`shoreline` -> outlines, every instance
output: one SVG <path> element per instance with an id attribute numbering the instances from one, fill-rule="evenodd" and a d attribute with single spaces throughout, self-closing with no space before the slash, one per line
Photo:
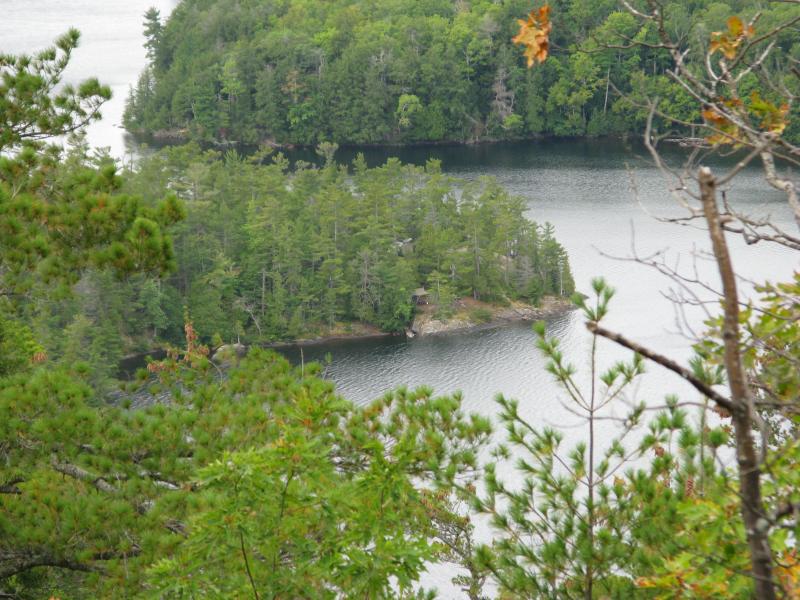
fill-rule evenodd
<path id="1" fill-rule="evenodd" d="M 441 147 L 449 146 L 456 147 L 468 147 L 489 146 L 507 143 L 523 143 L 547 141 L 573 141 L 607 139 L 624 141 L 641 138 L 640 134 L 628 132 L 615 134 L 562 136 L 538 134 L 513 138 L 488 138 L 460 140 L 422 140 L 410 142 L 388 141 L 366 143 L 346 142 L 337 142 L 339 149 L 370 149 L 391 148 L 395 149 L 410 148 Z M 237 148 L 241 149 L 267 147 L 277 151 L 313 150 L 320 144 L 307 144 L 281 143 L 268 139 L 257 142 L 245 142 L 230 140 L 197 140 L 184 129 L 160 130 L 149 132 L 124 130 L 138 143 L 152 144 L 156 148 L 182 145 L 192 142 L 198 143 L 201 147 L 218 149 Z"/>
<path id="2" fill-rule="evenodd" d="M 575 309 L 575 305 L 566 297 L 546 296 L 535 306 L 520 302 L 512 302 L 505 306 L 486 303 L 467 298 L 457 301 L 458 307 L 454 314 L 445 320 L 437 319 L 433 310 L 422 310 L 416 314 L 406 333 L 408 338 L 450 335 L 455 333 L 475 331 L 517 322 L 531 322 L 563 315 Z"/>
<path id="3" fill-rule="evenodd" d="M 360 340 L 379 339 L 389 337 L 398 337 L 399 334 L 387 332 L 378 332 L 380 333 L 344 334 L 337 334 L 326 336 L 325 335 L 313 338 L 300 338 L 295 340 L 272 342 L 260 344 L 250 344 L 250 346 L 255 345 L 261 348 L 268 349 L 276 349 L 292 347 L 302 347 L 319 345 L 329 342 Z"/>
<path id="4" fill-rule="evenodd" d="M 433 317 L 433 311 L 428 307 L 421 307 L 405 332 L 393 333 L 380 331 L 375 326 L 366 324 L 357 324 L 364 329 L 353 333 L 338 332 L 315 337 L 242 345 L 238 345 L 242 347 L 256 346 L 266 349 L 282 349 L 296 347 L 302 348 L 340 341 L 344 342 L 395 337 L 404 337 L 408 339 L 441 336 L 487 329 L 517 322 L 528 322 L 560 316 L 569 313 L 577 307 L 567 298 L 549 296 L 542 299 L 538 307 L 519 302 L 513 302 L 506 306 L 494 305 L 465 298 L 458 301 L 459 309 L 444 322 Z M 148 351 L 131 354 L 124 357 L 118 362 L 121 372 L 132 372 L 135 364 L 141 363 L 148 357 L 164 357 L 166 348 L 156 348 Z M 478 321 L 470 318 L 469 312 L 477 309 L 491 311 L 490 320 Z M 237 344 L 225 344 L 211 351 L 212 356 L 222 349 L 237 347 Z"/>

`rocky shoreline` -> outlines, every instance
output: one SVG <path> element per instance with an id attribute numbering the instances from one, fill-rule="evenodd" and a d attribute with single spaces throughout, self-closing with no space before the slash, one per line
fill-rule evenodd
<path id="1" fill-rule="evenodd" d="M 516 301 L 503 306 L 486 303 L 467 298 L 456 301 L 455 310 L 451 317 L 443 321 L 436 318 L 436 305 L 419 306 L 415 318 L 405 334 L 410 338 L 460 333 L 494 327 L 515 322 L 529 322 L 563 315 L 576 308 L 566 297 L 544 297 L 537 307 Z M 355 340 L 389 336 L 393 334 L 382 332 L 372 325 L 362 324 L 350 324 L 346 330 L 337 330 L 328 335 L 298 340 L 259 345 L 264 348 L 302 347 L 339 340 Z M 108 403 L 138 409 L 155 404 L 171 402 L 171 390 L 163 389 L 155 392 L 148 386 L 142 386 L 135 390 L 116 390 L 106 394 L 105 399 Z M 248 347 L 240 343 L 224 344 L 211 352 L 212 361 L 219 367 L 219 376 L 223 376 L 226 371 L 246 355 Z M 120 379 L 130 379 L 136 370 L 145 366 L 147 355 L 160 360 L 166 353 L 160 349 L 126 357 L 120 365 Z"/>
<path id="2" fill-rule="evenodd" d="M 549 296 L 542 299 L 538 307 L 520 302 L 512 302 L 504 306 L 477 301 L 470 298 L 464 298 L 456 301 L 454 313 L 444 321 L 436 318 L 436 309 L 435 305 L 419 306 L 414 319 L 405 332 L 406 337 L 411 338 L 458 333 L 493 327 L 515 322 L 531 322 L 565 314 L 576 308 L 568 298 Z M 389 337 L 395 334 L 384 332 L 372 325 L 359 323 L 353 323 L 346 329 L 338 329 L 326 334 L 314 337 L 260 344 L 261 348 L 274 349 L 294 347 L 304 347 L 339 341 L 362 340 Z M 120 374 L 126 373 L 130 378 L 136 369 L 144 367 L 148 356 L 161 360 L 165 355 L 164 349 L 156 349 L 127 356 L 120 361 Z M 212 357 L 222 358 L 230 352 L 240 355 L 246 346 L 239 344 L 227 344 L 212 350 Z"/>
<path id="3" fill-rule="evenodd" d="M 576 308 L 569 299 L 561 297 L 544 297 L 538 307 L 519 302 L 512 302 L 506 306 L 500 306 L 467 299 L 459 300 L 456 312 L 445 320 L 438 319 L 433 310 L 419 310 L 406 333 L 408 337 L 422 337 L 432 335 L 440 335 L 496 326 L 508 323 L 523 321 L 531 322 L 564 314 Z"/>
<path id="4" fill-rule="evenodd" d="M 200 141 L 193 138 L 188 128 L 174 128 L 151 131 L 128 131 L 138 143 L 153 145 L 156 149 L 162 146 L 181 145 L 194 141 L 198 142 L 202 147 L 220 149 L 237 148 L 246 153 L 261 147 L 269 147 L 276 151 L 315 150 L 318 144 L 280 143 L 268 137 L 257 142 L 242 142 L 231 140 L 212 140 Z M 391 148 L 395 149 L 452 146 L 490 146 L 502 144 L 515 144 L 546 141 L 608 139 L 627 141 L 631 138 L 631 134 L 567 136 L 547 135 L 537 134 L 514 138 L 495 138 L 432 140 L 405 142 L 387 141 L 368 143 L 339 143 L 339 149 L 370 149 Z"/>

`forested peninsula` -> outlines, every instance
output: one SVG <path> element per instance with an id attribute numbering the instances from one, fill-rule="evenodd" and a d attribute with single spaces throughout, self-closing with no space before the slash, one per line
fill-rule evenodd
<path id="1" fill-rule="evenodd" d="M 112 193 L 153 206 L 169 190 L 168 197 L 185 209 L 185 218 L 170 229 L 172 273 L 167 277 L 139 275 L 122 279 L 100 269 L 87 270 L 73 294 L 26 306 L 29 318 L 39 326 L 39 336 L 51 354 L 95 364 L 98 382 L 113 375 L 116 362 L 125 355 L 183 341 L 185 318 L 191 318 L 201 340 L 216 347 L 224 343 L 264 344 L 310 338 L 402 333 L 419 309 L 442 323 L 455 316 L 479 324 L 493 319 L 495 311 L 516 302 L 534 306 L 545 296 L 568 297 L 575 290 L 568 257 L 550 224 L 537 224 L 525 216 L 526 204 L 488 177 L 468 183 L 444 174 L 435 160 L 420 168 L 394 159 L 371 169 L 360 155 L 350 166 L 334 162 L 335 144 L 320 145 L 322 167 L 301 162 L 291 165 L 283 155 L 264 151 L 246 158 L 233 150 L 222 153 L 191 144 L 165 149 L 139 162 L 135 169 L 111 175 Z M 92 157 L 79 146 L 58 170 L 60 177 L 86 178 L 97 172 L 114 173 L 111 159 Z"/>
<path id="2" fill-rule="evenodd" d="M 146 33 L 151 61 L 130 93 L 124 124 L 129 131 L 165 138 L 225 143 L 312 145 L 331 139 L 341 144 L 390 144 L 491 141 L 550 136 L 638 135 L 644 130 L 650 96 L 662 98 L 664 113 L 685 123 L 697 122 L 702 108 L 689 92 L 668 75 L 672 57 L 659 45 L 659 34 L 653 22 L 642 29 L 638 20 L 615 0 L 588 2 L 553 1 L 549 59 L 537 69 L 528 70 L 512 40 L 519 19 L 531 8 L 526 0 L 395 0 L 267 1 L 245 0 L 185 0 L 163 24 L 155 9 L 147 14 Z M 725 2 L 667 2 L 664 12 L 666 30 L 700 52 L 707 46 L 710 32 L 726 29 L 725 21 L 732 12 L 749 17 L 759 10 L 765 27 L 789 17 L 792 7 L 776 3 L 762 8 L 747 0 Z M 779 33 L 773 61 L 800 56 L 800 46 L 790 29 Z M 745 79 L 742 92 L 746 95 L 756 88 L 755 76 Z"/>

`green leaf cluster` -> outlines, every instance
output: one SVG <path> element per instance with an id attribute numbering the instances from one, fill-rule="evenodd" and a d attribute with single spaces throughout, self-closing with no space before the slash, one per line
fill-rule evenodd
<path id="1" fill-rule="evenodd" d="M 601 370 L 595 335 L 587 362 L 591 378 L 587 381 L 565 360 L 556 340 L 547 337 L 543 323 L 536 327 L 540 349 L 549 361 L 547 367 L 565 394 L 564 408 L 584 421 L 582 440 L 566 447 L 562 431 L 538 427 L 522 416 L 518 402 L 499 397 L 500 419 L 506 430 L 506 442 L 495 450 L 496 461 L 486 465 L 485 493 L 473 496 L 474 509 L 488 517 L 494 532 L 491 543 L 477 547 L 476 561 L 491 573 L 507 597 L 624 598 L 636 597 L 745 598 L 752 594 L 752 581 L 746 574 L 749 559 L 735 491 L 735 475 L 725 467 L 729 427 L 710 423 L 704 406 L 694 418 L 676 397 L 667 397 L 656 414 L 646 419 L 646 411 L 654 409 L 634 400 L 635 385 L 644 372 L 641 356 Z M 594 298 L 576 298 L 588 321 L 598 323 L 606 316 L 613 290 L 600 279 L 593 281 Z M 619 405 L 632 407 L 626 416 L 619 416 Z M 776 549 L 786 549 L 781 536 L 776 534 Z"/>
<path id="2" fill-rule="evenodd" d="M 181 363 L 164 373 L 163 384 L 172 390 L 172 402 L 136 408 L 100 406 L 79 374 L 40 368 L 31 373 L 4 379 L 0 400 L 0 440 L 6 465 L 0 484 L 14 487 L 15 493 L 0 494 L 0 578 L 27 573 L 34 567 L 45 566 L 89 573 L 78 580 L 67 576 L 62 579 L 102 595 L 112 589 L 151 590 L 154 597 L 183 597 L 189 594 L 234 596 L 249 595 L 251 585 L 270 595 L 334 597 L 337 589 L 346 594 L 386 595 L 396 585 L 408 589 L 440 552 L 430 515 L 435 508 L 445 511 L 452 483 L 474 480 L 478 452 L 491 432 L 487 420 L 461 413 L 459 396 L 434 397 L 430 389 L 398 390 L 366 407 L 356 407 L 335 394 L 332 384 L 315 377 L 317 366 L 294 367 L 274 353 L 255 350 L 220 382 L 202 359 L 192 368 Z M 444 488 L 444 497 L 428 493 Z"/>

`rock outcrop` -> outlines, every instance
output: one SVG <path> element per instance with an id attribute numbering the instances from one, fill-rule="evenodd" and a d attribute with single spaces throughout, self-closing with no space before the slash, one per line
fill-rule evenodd
<path id="1" fill-rule="evenodd" d="M 436 318 L 434 307 L 428 310 L 419 310 L 407 333 L 411 337 L 441 334 L 503 324 L 520 321 L 534 321 L 563 314 L 575 308 L 568 299 L 559 297 L 544 297 L 538 307 L 519 302 L 512 302 L 508 305 L 501 306 L 475 301 L 471 299 L 462 299 L 457 302 L 455 314 L 445 320 Z"/>

